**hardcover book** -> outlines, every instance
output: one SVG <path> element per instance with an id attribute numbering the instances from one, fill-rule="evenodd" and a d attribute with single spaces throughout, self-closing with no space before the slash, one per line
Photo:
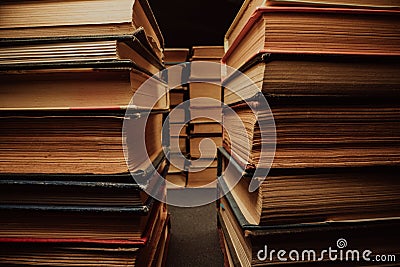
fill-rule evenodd
<path id="1" fill-rule="evenodd" d="M 251 17 L 254 12 L 259 8 L 270 6 L 297 7 L 342 7 L 358 9 L 360 8 L 381 9 L 400 9 L 400 2 L 397 0 L 245 0 L 241 7 L 232 24 L 225 35 L 225 50 L 228 50 L 233 40 L 236 39 L 246 23 Z"/>
<path id="2" fill-rule="evenodd" d="M 112 0 L 90 0 L 68 1 L 58 1 L 52 2 L 42 0 L 33 2 L 17 1 L 2 1 L 0 5 L 2 12 L 0 23 L 0 38 L 21 38 L 67 36 L 84 36 L 113 35 L 130 34 L 142 26 L 145 31 L 153 49 L 160 60 L 162 57 L 162 51 L 164 47 L 164 40 L 149 4 L 146 0 L 123 0 L 116 3 Z M 29 17 L 29 24 L 27 25 L 26 18 Z"/>
<path id="3" fill-rule="evenodd" d="M 396 26 L 400 13 L 396 10 L 382 10 L 338 8 L 292 7 L 263 7 L 256 10 L 236 37 L 230 36 L 226 40 L 229 44 L 229 48 L 222 59 L 227 65 L 236 69 L 240 67 L 254 55 L 261 52 L 274 53 L 313 53 L 324 54 L 328 53 L 349 54 L 390 55 L 398 55 L 400 51 L 400 32 Z"/>
<path id="4" fill-rule="evenodd" d="M 98 109 L 105 108 L 124 109 L 131 104 L 142 108 L 169 109 L 168 85 L 163 80 L 143 71 L 143 69 L 129 60 L 101 60 L 103 61 L 55 62 L 0 66 L 0 92 L 1 96 L 0 105 L 1 110 L 34 109 Z M 130 104 L 132 97 L 136 93 L 134 100 Z"/>

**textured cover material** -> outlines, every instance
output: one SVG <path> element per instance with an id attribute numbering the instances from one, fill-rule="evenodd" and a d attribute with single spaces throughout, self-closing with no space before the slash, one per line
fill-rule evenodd
<path id="1" fill-rule="evenodd" d="M 229 48 L 226 52 L 222 59 L 222 63 L 226 63 L 226 59 L 231 55 L 242 40 L 264 14 L 273 12 L 288 13 L 294 12 L 295 13 L 330 13 L 345 14 L 380 15 L 400 15 L 400 11 L 396 10 L 385 10 L 363 9 L 357 9 L 335 8 L 324 8 L 302 7 L 258 7 L 241 31 L 237 37 L 232 43 Z M 268 53 L 268 50 L 262 50 L 257 53 Z M 349 54 L 347 53 L 340 53 L 343 54 Z"/>

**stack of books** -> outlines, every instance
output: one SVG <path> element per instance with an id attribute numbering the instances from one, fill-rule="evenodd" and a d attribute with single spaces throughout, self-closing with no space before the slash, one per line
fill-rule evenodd
<path id="1" fill-rule="evenodd" d="M 189 131 L 190 160 L 187 187 L 216 187 L 216 182 L 215 180 L 217 167 L 216 156 L 216 146 L 222 146 L 221 108 L 221 74 L 220 61 L 224 53 L 223 46 L 196 46 L 192 48 L 191 69 L 189 79 L 190 118 Z"/>
<path id="2" fill-rule="evenodd" d="M 164 201 L 166 192 L 164 179 L 158 179 L 159 175 L 166 177 L 168 165 L 164 155 L 161 134 L 162 125 L 169 108 L 168 86 L 165 77 L 154 75 L 163 69 L 163 39 L 147 0 L 134 1 L 130 0 L 119 1 L 105 0 L 49 1 L 3 1 L 0 5 L 1 12 L 0 27 L 0 185 L 0 222 L 0 263 L 10 266 L 23 266 L 38 265 L 45 266 L 163 266 L 169 235 L 169 218 Z M 144 130 L 132 136 L 132 127 Z"/>
<path id="3" fill-rule="evenodd" d="M 189 152 L 188 149 L 188 130 L 187 126 L 188 116 L 186 109 L 183 103 L 188 99 L 188 86 L 187 82 L 189 69 L 184 63 L 188 61 L 189 53 L 189 48 L 165 48 L 164 53 L 164 61 L 165 65 L 168 69 L 168 82 L 170 90 L 170 106 L 174 111 L 170 115 L 169 120 L 170 124 L 170 144 L 178 144 L 177 146 L 173 145 L 170 146 L 170 158 L 171 162 L 167 178 L 169 188 L 182 188 L 186 186 L 187 176 L 187 162 L 186 158 Z M 185 159 L 179 155 L 183 155 Z"/>
<path id="4" fill-rule="evenodd" d="M 400 252 L 400 247 L 394 234 L 400 225 L 400 184 L 395 177 L 400 169 L 400 68 L 398 62 L 400 58 L 399 4 L 392 1 L 250 1 L 245 2 L 226 36 L 223 62 L 245 74 L 241 76 L 234 70 L 228 71 L 223 81 L 224 91 L 224 103 L 233 109 L 224 108 L 223 117 L 225 129 L 234 129 L 244 125 L 244 131 L 223 132 L 223 147 L 219 151 L 219 190 L 222 196 L 218 208 L 218 221 L 221 232 L 221 242 L 228 266 L 262 266 L 278 264 L 376 266 L 395 266 Z"/>

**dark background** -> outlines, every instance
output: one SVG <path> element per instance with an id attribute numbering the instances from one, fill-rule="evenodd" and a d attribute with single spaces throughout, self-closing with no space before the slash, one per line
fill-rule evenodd
<path id="1" fill-rule="evenodd" d="M 230 25 L 233 21 L 243 1 L 244 0 L 153 0 L 149 0 L 152 9 L 165 40 L 165 47 L 174 48 L 189 48 L 196 45 L 223 45 L 223 38 Z"/>

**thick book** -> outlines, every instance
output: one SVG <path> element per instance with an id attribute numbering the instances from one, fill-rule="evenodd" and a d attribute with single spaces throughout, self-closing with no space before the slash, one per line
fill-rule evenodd
<path id="1" fill-rule="evenodd" d="M 162 51 L 164 47 L 164 40 L 149 4 L 147 0 L 125 0 L 119 1 L 117 5 L 114 0 L 90 0 L 68 1 L 58 1 L 52 2 L 41 0 L 32 2 L 10 1 L 2 1 L 0 5 L 2 12 L 2 18 L 0 22 L 0 38 L 17 38 L 68 36 L 104 35 L 123 34 L 130 34 L 140 27 L 144 28 L 153 49 L 160 60 L 162 57 Z M 29 17 L 29 24 L 25 19 Z"/>
<path id="2" fill-rule="evenodd" d="M 247 221 L 255 225 L 274 225 L 304 223 L 310 223 L 364 220 L 395 217 L 400 215 L 399 203 L 400 199 L 399 189 L 400 185 L 395 178 L 398 168 L 383 167 L 379 168 L 315 168 L 299 170 L 281 169 L 272 169 L 266 178 L 257 176 L 246 177 L 244 170 L 232 164 L 228 167 L 223 167 L 223 176 L 218 180 L 227 188 L 231 188 L 231 194 Z M 249 192 L 249 188 L 252 178 L 260 185 L 254 192 Z M 229 156 L 223 159 L 224 165 L 228 166 L 229 160 L 235 160 Z M 242 178 L 237 181 L 238 177 Z"/>
<path id="3" fill-rule="evenodd" d="M 168 252 L 171 228 L 171 225 L 169 215 L 167 218 L 166 224 L 161 235 L 154 257 L 152 261 L 152 267 L 162 267 L 166 266 Z"/>
<path id="4" fill-rule="evenodd" d="M 152 49 L 151 45 L 145 34 L 143 27 L 139 27 L 137 30 L 130 34 L 122 35 L 86 36 L 52 37 L 13 39 L 0 39 L 0 67 L 5 70 L 8 64 L 13 67 L 35 63 L 48 63 L 73 62 L 86 62 L 91 61 L 96 62 L 104 60 L 130 60 L 151 76 L 163 70 L 164 66 Z"/>
<path id="5" fill-rule="evenodd" d="M 260 92 L 268 97 L 313 97 L 317 96 L 334 97 L 379 98 L 397 98 L 399 94 L 400 74 L 399 56 L 387 56 L 324 54 L 284 53 L 261 53 L 255 55 L 240 68 L 238 72 L 234 72 L 223 81 L 223 89 L 224 103 L 229 105 L 250 99 Z"/>
<path id="6" fill-rule="evenodd" d="M 106 108 L 114 107 L 118 109 L 125 108 L 129 105 L 135 105 L 142 108 L 169 109 L 169 103 L 168 86 L 163 79 L 153 76 L 130 60 L 103 60 L 94 62 L 90 61 L 36 63 L 19 65 L 15 64 L 0 66 L 0 91 L 2 96 L 0 102 L 0 109 L 4 110 L 11 109 L 42 109 L 97 108 Z"/>
<path id="7" fill-rule="evenodd" d="M 372 251 L 371 256 L 382 254 L 399 255 L 399 245 L 392 233 L 398 228 L 400 221 L 398 217 L 394 218 L 360 221 L 347 221 L 303 224 L 286 224 L 271 226 L 262 226 L 251 224 L 246 220 L 231 194 L 228 193 L 218 201 L 218 222 L 224 236 L 228 251 L 235 266 L 266 266 L 283 263 L 272 250 L 276 251 L 283 250 L 288 251 L 297 250 L 300 256 L 287 257 L 286 263 L 294 263 L 306 265 L 312 263 L 322 267 L 330 264 L 342 266 L 343 262 L 339 256 L 330 261 L 327 253 L 321 253 L 325 249 L 331 248 L 336 249 L 338 240 L 344 240 L 351 249 L 365 250 L 365 245 L 368 244 L 368 249 Z M 315 251 L 315 259 L 313 254 L 302 258 L 303 251 L 308 251 L 311 249 Z M 377 263 L 364 261 L 360 255 L 358 264 L 368 265 Z M 219 190 L 225 190 L 220 187 L 222 183 L 218 183 Z M 348 249 L 342 246 L 343 251 Z"/>
<path id="8" fill-rule="evenodd" d="M 257 99 L 232 106 L 232 109 L 224 108 L 224 114 L 223 145 L 236 160 L 246 169 L 265 168 L 313 168 L 338 167 L 398 166 L 400 160 L 399 126 L 400 110 L 397 99 L 362 98 L 300 97 L 267 97 L 268 107 L 262 94 Z M 244 126 L 246 134 L 234 130 Z"/>
<path id="9" fill-rule="evenodd" d="M 240 67 L 254 55 L 260 52 L 278 53 L 282 52 L 291 53 L 329 53 L 352 54 L 387 55 L 398 55 L 400 51 L 400 32 L 396 25 L 400 15 L 400 11 L 394 10 L 381 10 L 337 8 L 292 7 L 264 7 L 256 9 L 235 39 L 227 38 L 229 48 L 222 59 L 227 65 L 236 69 Z"/>
<path id="10" fill-rule="evenodd" d="M 13 204 L 24 205 L 32 204 L 37 205 L 68 205 L 83 206 L 87 205 L 112 207 L 119 206 L 144 205 L 148 201 L 150 193 L 156 194 L 162 184 L 159 178 L 161 175 L 165 175 L 167 164 L 164 154 L 160 154 L 147 169 L 130 174 L 110 175 L 102 175 L 99 177 L 96 175 L 61 175 L 57 174 L 53 175 L 46 174 L 40 175 L 0 175 L 0 205 L 9 205 Z"/>
<path id="11" fill-rule="evenodd" d="M 195 99 L 190 101 L 190 107 L 210 107 L 214 106 L 217 107 L 221 106 L 221 86 L 220 84 L 201 82 L 192 82 L 189 86 L 189 99 Z M 201 99 L 196 99 L 197 98 L 203 98 Z"/>
<path id="12" fill-rule="evenodd" d="M 205 159 L 191 160 L 189 164 L 189 169 L 187 181 L 187 187 L 216 188 L 217 166 L 217 160 L 212 158 L 208 158 L 210 159 Z"/>
<path id="13" fill-rule="evenodd" d="M 0 156 L 1 160 L 0 167 L 0 173 L 5 174 L 118 174 L 138 171 L 147 168 L 149 162 L 153 161 L 163 151 L 162 144 L 161 131 L 164 113 L 155 110 L 150 113 L 147 121 L 145 116 L 141 116 L 142 112 L 131 110 L 125 115 L 126 110 L 78 110 L 57 111 L 52 110 L 4 111 L 0 112 Z M 125 131 L 131 127 L 137 127 L 142 130 L 135 132 L 135 136 Z M 125 156 L 123 143 L 129 147 Z"/>
<path id="14" fill-rule="evenodd" d="M 168 82 L 171 88 L 184 89 L 188 81 L 188 77 L 190 69 L 188 65 L 182 64 L 188 61 L 189 53 L 189 48 L 164 48 L 164 63 L 168 68 Z"/>
<path id="15" fill-rule="evenodd" d="M 217 216 L 217 221 L 218 233 L 219 241 L 221 250 L 224 256 L 224 267 L 234 267 L 235 265 L 233 261 L 233 258 L 228 246 L 228 244 L 226 240 L 227 239 L 225 236 L 221 227 L 221 223 L 218 221 L 220 220 Z"/>
<path id="16" fill-rule="evenodd" d="M 224 50 L 222 46 L 194 46 L 192 49 L 192 55 L 190 59 L 191 63 L 190 68 L 190 73 L 189 80 L 192 81 L 200 80 L 201 81 L 208 80 L 212 80 L 221 81 L 221 70 L 220 61 L 224 54 Z"/>
<path id="17" fill-rule="evenodd" d="M 151 198 L 144 205 L 134 206 L 122 206 L 112 207 L 49 205 L 0 205 L 1 221 L 4 226 L 1 230 L 0 235 L 0 242 L 16 243 L 21 242 L 80 243 L 87 243 L 91 244 L 102 243 L 116 243 L 136 245 L 140 244 L 144 244 L 146 240 L 142 238 L 146 231 L 148 224 L 155 220 L 155 216 L 162 207 L 162 204 Z M 165 195 L 165 186 L 158 195 L 161 197 Z"/>
<path id="18" fill-rule="evenodd" d="M 163 246 L 167 245 L 165 242 L 167 241 L 165 235 L 168 230 L 169 226 L 169 215 L 167 212 L 166 205 L 162 203 L 162 210 L 159 216 L 160 216 L 155 225 L 151 230 L 151 234 L 148 237 L 146 244 L 139 253 L 136 264 L 138 266 L 145 266 L 149 267 L 151 266 L 155 266 L 155 262 L 157 258 L 162 255 L 157 255 L 157 250 L 161 254 L 164 252 L 159 250 L 161 250 Z"/>
<path id="19" fill-rule="evenodd" d="M 228 50 L 233 40 L 236 39 L 246 23 L 251 17 L 254 12 L 259 8 L 267 6 L 282 6 L 291 7 L 295 6 L 312 7 L 342 7 L 351 8 L 390 9 L 400 9 L 400 2 L 397 0 L 329 0 L 245 0 L 225 36 L 225 49 Z"/>
<path id="20" fill-rule="evenodd" d="M 164 207 L 160 207 L 154 214 L 143 236 L 135 241 L 129 242 L 126 240 L 111 239 L 107 240 L 96 240 L 92 242 L 88 242 L 84 239 L 79 240 L 69 239 L 49 239 L 45 240 L 37 239 L 16 239 L 6 242 L 0 242 L 1 251 L 0 255 L 1 263 L 16 266 L 35 266 L 39 265 L 54 266 L 74 266 L 79 265 L 92 266 L 164 266 L 165 260 L 165 252 L 168 246 L 170 224 L 168 215 Z"/>

